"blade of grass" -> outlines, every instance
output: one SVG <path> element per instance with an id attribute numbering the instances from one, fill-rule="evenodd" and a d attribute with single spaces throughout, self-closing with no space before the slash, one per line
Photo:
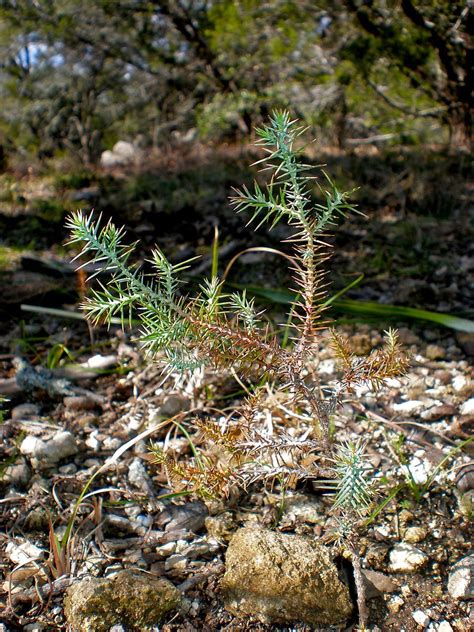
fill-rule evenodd
<path id="1" fill-rule="evenodd" d="M 364 316 L 371 316 L 380 319 L 395 318 L 403 320 L 416 320 L 427 321 L 459 331 L 474 333 L 474 321 L 464 318 L 444 313 L 429 311 L 416 308 L 349 299 L 336 298 L 337 295 L 327 300 L 335 309 L 341 312 Z M 276 289 L 232 283 L 227 284 L 238 289 L 245 289 L 253 295 L 277 304 L 288 304 L 294 301 L 295 294 L 286 289 Z"/>
<path id="2" fill-rule="evenodd" d="M 20 306 L 21 311 L 54 316 L 60 318 L 65 318 L 77 320 L 82 320 L 86 321 L 86 315 L 80 312 L 74 312 L 69 310 L 65 310 L 34 305 L 24 304 Z M 109 323 L 120 325 L 122 324 L 121 318 L 112 317 Z M 131 323 L 134 324 L 140 324 L 141 321 L 132 318 Z"/>
<path id="3" fill-rule="evenodd" d="M 434 312 L 410 307 L 391 305 L 347 299 L 334 301 L 334 307 L 338 310 L 345 312 L 383 317 L 422 320 L 432 322 L 455 330 L 474 333 L 474 321 L 444 313 Z"/>
<path id="4" fill-rule="evenodd" d="M 212 280 L 217 277 L 218 270 L 219 256 L 219 230 L 217 224 L 214 227 L 214 237 L 212 245 L 212 258 L 211 275 Z"/>

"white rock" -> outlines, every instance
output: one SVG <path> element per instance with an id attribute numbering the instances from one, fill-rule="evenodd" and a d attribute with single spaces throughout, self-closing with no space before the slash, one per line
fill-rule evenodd
<path id="1" fill-rule="evenodd" d="M 424 527 L 412 526 L 407 528 L 404 534 L 404 541 L 411 544 L 415 544 L 424 540 L 428 534 L 428 530 Z"/>
<path id="2" fill-rule="evenodd" d="M 417 400 L 408 400 L 410 401 L 403 402 L 399 404 L 393 404 L 394 411 L 406 414 L 418 414 L 424 409 L 425 405 L 423 401 Z"/>
<path id="3" fill-rule="evenodd" d="M 453 632 L 453 629 L 449 622 L 445 621 L 442 621 L 438 623 L 436 628 L 437 632 Z"/>
<path id="4" fill-rule="evenodd" d="M 5 551 L 11 562 L 15 564 L 26 564 L 38 559 L 44 558 L 45 551 L 30 542 L 25 542 L 19 545 L 13 542 L 9 542 L 6 547 Z"/>
<path id="5" fill-rule="evenodd" d="M 394 546 L 389 555 L 390 563 L 390 570 L 397 572 L 414 572 L 423 566 L 428 561 L 428 557 L 424 552 L 410 544 L 406 543 L 399 543 Z"/>
<path id="6" fill-rule="evenodd" d="M 43 440 L 30 435 L 23 440 L 20 447 L 20 452 L 24 455 L 29 457 L 34 468 L 53 466 L 61 460 L 78 452 L 77 442 L 73 434 L 68 431 L 63 431 L 57 433 L 49 439 Z"/>
<path id="7" fill-rule="evenodd" d="M 110 355 L 104 356 L 100 354 L 95 355 L 90 357 L 82 366 L 86 368 L 95 369 L 101 370 L 109 368 L 117 363 L 117 355 Z"/>
<path id="8" fill-rule="evenodd" d="M 115 451 L 123 445 L 123 441 L 122 441 L 117 437 L 108 436 L 104 438 L 103 443 L 103 448 L 106 450 L 111 450 Z"/>
<path id="9" fill-rule="evenodd" d="M 108 168 L 130 164 L 137 160 L 141 155 L 141 150 L 132 143 L 125 141 L 118 141 L 113 147 L 112 151 L 108 150 L 103 152 L 100 159 L 101 166 Z"/>
<path id="10" fill-rule="evenodd" d="M 426 628 L 429 624 L 430 620 L 429 616 L 421 610 L 417 610 L 412 613 L 412 616 L 416 623 Z"/>
<path id="11" fill-rule="evenodd" d="M 465 402 L 464 403 L 460 408 L 460 413 L 463 415 L 467 415 L 474 414 L 474 398 L 471 398 Z"/>
<path id="12" fill-rule="evenodd" d="M 362 384 L 360 385 L 356 385 L 354 390 L 357 398 L 361 398 L 362 397 L 370 392 L 370 386 L 366 384 Z"/>
<path id="13" fill-rule="evenodd" d="M 174 553 L 175 553 L 177 545 L 175 541 L 173 541 L 164 544 L 158 547 L 156 547 L 156 553 L 163 557 L 165 557 L 169 556 Z"/>
<path id="14" fill-rule="evenodd" d="M 419 458 L 418 456 L 414 456 L 407 465 L 401 466 L 407 473 L 409 477 L 414 479 L 417 484 L 424 484 L 428 480 L 430 467 L 428 462 Z"/>
<path id="15" fill-rule="evenodd" d="M 451 596 L 456 599 L 470 599 L 474 598 L 473 576 L 474 574 L 474 554 L 469 555 L 469 556 L 462 558 L 456 562 L 449 576 L 448 583 L 448 591 Z"/>
<path id="16" fill-rule="evenodd" d="M 188 564 L 187 559 L 183 555 L 177 554 L 172 554 L 165 562 L 165 571 L 174 570 L 184 570 Z"/>
<path id="17" fill-rule="evenodd" d="M 465 375 L 456 375 L 452 381 L 452 386 L 454 391 L 459 392 L 463 391 L 466 386 L 467 386 L 469 382 Z"/>
<path id="18" fill-rule="evenodd" d="M 321 361 L 318 368 L 319 368 L 319 372 L 325 374 L 332 374 L 334 373 L 336 368 L 336 364 L 335 360 L 331 359 L 326 359 Z"/>
<path id="19" fill-rule="evenodd" d="M 402 383 L 399 379 L 395 378 L 386 378 L 384 381 L 385 385 L 391 388 L 401 388 L 402 384 Z"/>
<path id="20" fill-rule="evenodd" d="M 99 451 L 101 445 L 101 441 L 98 438 L 99 431 L 97 430 L 93 430 L 90 434 L 88 438 L 86 439 L 85 444 L 95 452 Z"/>
<path id="21" fill-rule="evenodd" d="M 396 595 L 392 597 L 391 597 L 387 603 L 387 606 L 390 612 L 395 613 L 399 612 L 399 611 L 405 603 L 401 596 Z"/>

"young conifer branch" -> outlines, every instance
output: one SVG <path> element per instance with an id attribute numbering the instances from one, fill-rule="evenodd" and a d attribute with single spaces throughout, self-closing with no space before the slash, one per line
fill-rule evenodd
<path id="1" fill-rule="evenodd" d="M 250 222 L 259 227 L 266 223 L 272 228 L 283 220 L 294 230 L 288 241 L 293 246 L 292 269 L 297 297 L 289 312 L 295 317 L 294 345 L 284 349 L 275 333 L 262 323 L 261 314 L 245 291 L 226 295 L 223 291 L 223 281 L 214 276 L 203 281 L 196 296 L 185 296 L 179 276 L 194 260 L 172 265 L 158 248 L 152 254 L 153 276 L 145 274 L 129 263 L 135 246 L 124 244 L 124 230 L 77 211 L 68 220 L 72 244 L 84 244 L 77 257 L 87 257 L 80 267 L 92 266 L 91 279 L 104 269 L 111 275 L 106 284 L 102 280 L 83 305 L 93 323 L 109 322 L 118 314 L 125 326 L 133 317 L 141 321 L 140 342 L 151 356 L 163 355 L 165 367 L 183 372 L 204 366 L 231 368 L 239 374 L 257 378 L 257 383 L 271 377 L 275 386 L 287 394 L 290 402 L 310 410 L 310 421 L 305 420 L 299 435 L 281 430 L 271 431 L 262 424 L 262 387 L 257 387 L 223 429 L 210 422 L 196 421 L 194 425 L 204 439 L 220 444 L 230 455 L 224 466 L 215 458 L 194 454 L 194 458 L 185 462 L 156 446 L 152 448 L 155 461 L 162 466 L 172 486 L 179 491 L 188 491 L 207 499 L 228 494 L 232 485 L 239 484 L 245 488 L 257 482 L 282 481 L 287 488 L 301 480 L 324 478 L 334 481 L 336 491 L 333 509 L 337 524 L 335 539 L 344 544 L 351 553 L 356 581 L 361 622 L 364 626 L 367 618 L 358 544 L 358 535 L 362 519 L 372 502 L 373 490 L 361 443 L 342 443 L 331 435 L 331 423 L 344 393 L 363 383 L 377 390 L 386 378 L 403 375 L 408 365 L 395 331 L 388 330 L 384 347 L 361 359 L 354 354 L 347 339 L 334 330 L 330 330 L 331 345 L 341 369 L 341 378 L 329 391 L 319 387 L 318 378 L 309 380 L 308 363 L 317 356 L 318 331 L 329 326 L 322 316 L 326 306 L 326 283 L 324 266 L 331 253 L 326 236 L 341 217 L 354 208 L 323 171 L 325 186 L 307 173 L 311 167 L 300 162 L 302 151 L 295 146 L 304 131 L 286 112 L 274 112 L 268 126 L 257 130 L 258 144 L 267 155 L 261 162 L 273 173 L 266 189 L 256 183 L 251 191 L 246 186 L 231 199 L 237 211 L 252 211 Z M 313 201 L 314 181 L 319 200 Z"/>
<path id="2" fill-rule="evenodd" d="M 333 470 L 335 474 L 336 491 L 333 509 L 336 520 L 336 528 L 332 538 L 347 548 L 351 556 L 355 581 L 359 614 L 359 622 L 361 629 L 366 629 L 368 614 L 366 605 L 365 586 L 359 549 L 359 531 L 362 526 L 361 522 L 368 513 L 374 497 L 374 479 L 369 479 L 373 469 L 365 455 L 365 446 L 361 440 L 355 442 L 348 441 L 341 443 L 333 459 Z"/>
<path id="3" fill-rule="evenodd" d="M 272 179 L 265 192 L 256 182 L 252 193 L 246 186 L 231 199 L 237 211 L 252 210 L 252 215 L 249 224 L 258 220 L 257 228 L 267 221 L 272 229 L 283 219 L 296 231 L 288 241 L 292 241 L 298 266 L 294 268 L 296 289 L 302 298 L 292 307 L 300 322 L 299 336 L 295 349 L 302 359 L 311 355 L 318 322 L 324 309 L 325 288 L 323 264 L 329 256 L 329 247 L 324 240 L 325 231 L 334 225 L 338 217 L 353 209 L 346 199 L 348 195 L 339 191 L 326 175 L 330 190 L 325 190 L 318 184 L 325 203 L 314 203 L 308 186 L 313 179 L 306 173 L 312 166 L 297 162 L 304 149 L 295 149 L 295 142 L 306 130 L 291 120 L 288 112 L 274 112 L 269 126 L 255 130 L 259 138 L 257 145 L 263 148 L 269 156 L 255 164 L 264 163 L 266 168 L 273 171 Z"/>

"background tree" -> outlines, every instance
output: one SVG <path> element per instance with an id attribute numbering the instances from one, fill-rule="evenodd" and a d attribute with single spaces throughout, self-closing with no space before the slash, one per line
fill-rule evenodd
<path id="1" fill-rule="evenodd" d="M 416 2 L 405 0 L 398 2 L 383 2 L 375 0 L 343 0 L 343 4 L 354 18 L 359 30 L 343 51 L 343 57 L 351 60 L 366 83 L 390 106 L 408 115 L 439 117 L 449 128 L 452 143 L 472 146 L 472 120 L 474 73 L 474 17 L 471 3 L 463 0 L 424 0 Z M 421 96 L 437 105 L 424 111 L 415 110 L 400 93 L 404 89 L 403 82 Z M 397 82 L 391 90 L 379 83 L 377 76 L 385 66 L 385 71 L 394 70 Z M 397 95 L 397 84 L 402 86 Z"/>
<path id="2" fill-rule="evenodd" d="M 473 18 L 468 6 L 460 0 L 437 0 L 388 2 L 349 0 L 311 2 L 307 0 L 157 0 L 153 1 L 107 0 L 0 0 L 0 89 L 5 105 L 0 122 L 6 136 L 5 145 L 25 150 L 34 148 L 43 156 L 66 150 L 88 164 L 95 163 L 105 147 L 124 135 L 150 145 L 164 144 L 173 132 L 197 127 L 202 138 L 219 140 L 231 136 L 247 136 L 272 107 L 288 107 L 329 141 L 343 145 L 348 138 L 406 136 L 423 139 L 424 132 L 438 123 L 450 129 L 452 142 L 468 144 L 472 136 L 472 41 L 469 34 Z"/>

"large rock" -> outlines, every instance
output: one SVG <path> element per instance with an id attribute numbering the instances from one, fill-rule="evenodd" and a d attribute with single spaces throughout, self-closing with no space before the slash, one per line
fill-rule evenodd
<path id="1" fill-rule="evenodd" d="M 226 571 L 221 584 L 227 610 L 236 615 L 252 615 L 266 623 L 289 623 L 300 621 L 315 625 L 327 625 L 344 623 L 351 614 L 353 607 L 347 586 L 339 580 L 337 571 L 327 548 L 306 537 L 287 535 L 257 527 L 248 527 L 239 530 L 232 538 L 226 556 Z"/>
<path id="2" fill-rule="evenodd" d="M 68 588 L 64 603 L 64 610 L 69 626 L 73 632 L 108 632 L 113 625 L 122 625 L 127 629 L 144 631 L 155 625 L 159 624 L 167 613 L 179 606 L 181 599 L 178 589 L 166 579 L 126 571 L 122 571 L 111 577 L 102 579 L 87 578 L 74 584 Z"/>

